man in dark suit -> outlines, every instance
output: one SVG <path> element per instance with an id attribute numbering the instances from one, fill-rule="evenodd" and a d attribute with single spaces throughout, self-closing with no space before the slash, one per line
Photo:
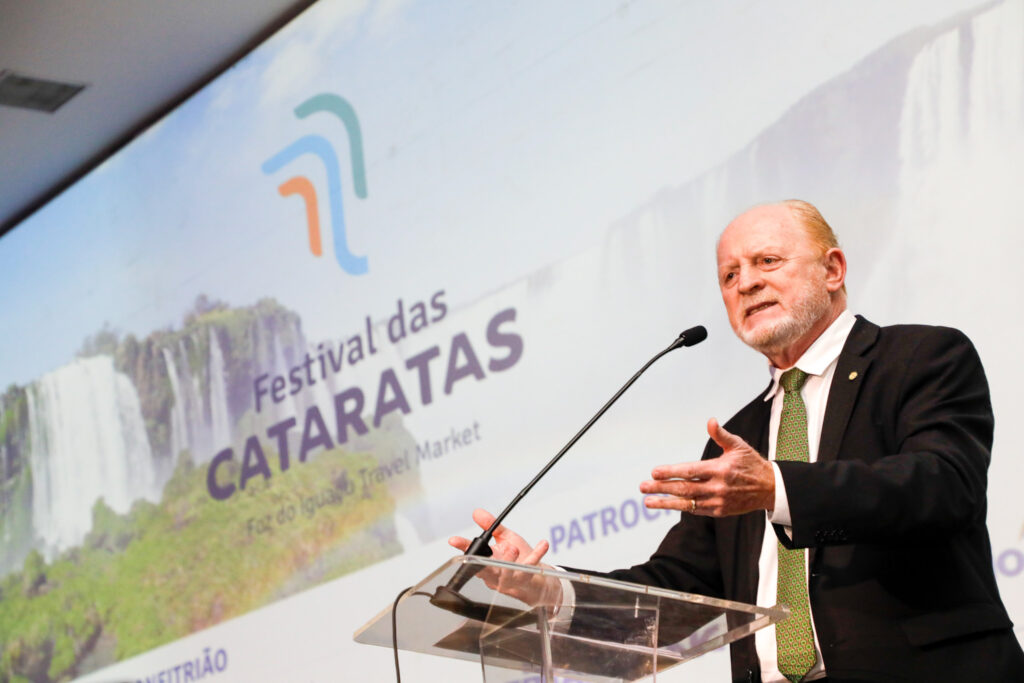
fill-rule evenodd
<path id="1" fill-rule="evenodd" d="M 988 388 L 981 362 L 967 337 L 954 329 L 919 326 L 879 327 L 846 311 L 846 261 L 830 227 L 810 203 L 791 201 L 756 207 L 736 218 L 721 235 L 717 249 L 719 283 L 731 324 L 738 337 L 770 360 L 773 383 L 722 427 L 714 418 L 707 423 L 710 439 L 700 462 L 655 467 L 651 481 L 641 483 L 648 507 L 678 509 L 684 513 L 647 563 L 606 574 L 613 578 L 765 605 L 787 603 L 794 616 L 731 646 L 733 678 L 744 681 L 934 681 L 1024 680 L 1024 657 L 997 591 L 986 525 L 986 486 L 993 427 Z M 547 549 L 545 541 L 532 548 L 511 531 L 501 529 L 495 549 L 497 558 L 537 564 Z M 473 518 L 484 527 L 494 518 L 479 510 Z M 457 538 L 451 544 L 464 549 L 466 540 Z"/>

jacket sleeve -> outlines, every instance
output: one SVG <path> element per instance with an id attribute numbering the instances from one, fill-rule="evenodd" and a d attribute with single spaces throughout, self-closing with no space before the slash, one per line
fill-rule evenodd
<path id="1" fill-rule="evenodd" d="M 644 563 L 602 574 L 609 578 L 715 597 L 722 597 L 723 591 L 721 572 L 719 565 L 712 518 L 682 514 L 680 521 L 670 529 L 652 556 Z"/>
<path id="2" fill-rule="evenodd" d="M 715 529 L 711 518 L 682 514 L 680 521 L 671 528 L 653 555 L 645 562 L 628 568 L 605 572 L 567 568 L 571 571 L 639 584 L 716 597 L 723 597 L 724 589 L 715 540 Z M 622 642 L 633 642 L 637 635 L 644 632 L 643 626 L 628 618 L 633 610 L 607 610 L 624 599 L 628 602 L 618 606 L 632 606 L 632 595 L 589 584 L 577 584 L 575 590 L 576 605 L 570 631 L 576 635 Z M 707 613 L 693 612 L 672 601 L 660 602 L 661 618 L 658 639 L 659 646 L 666 646 L 682 640 L 707 623 Z"/>
<path id="3" fill-rule="evenodd" d="M 657 548 L 647 561 L 628 568 L 605 572 L 571 569 L 576 572 L 592 574 L 623 581 L 722 598 L 724 592 L 721 569 L 716 544 L 716 532 L 713 518 L 682 513 L 679 521 L 670 529 Z M 701 458 L 715 457 L 721 452 L 710 440 Z"/>

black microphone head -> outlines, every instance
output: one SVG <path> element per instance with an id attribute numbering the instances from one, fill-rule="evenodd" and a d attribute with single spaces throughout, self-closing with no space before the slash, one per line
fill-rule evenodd
<path id="1" fill-rule="evenodd" d="M 703 341 L 707 338 L 707 329 L 703 326 L 699 325 L 681 332 L 678 338 L 678 343 L 682 346 L 689 347 L 697 344 Z"/>

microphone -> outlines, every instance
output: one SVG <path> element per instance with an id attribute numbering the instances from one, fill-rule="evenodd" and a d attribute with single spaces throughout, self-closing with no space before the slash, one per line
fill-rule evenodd
<path id="1" fill-rule="evenodd" d="M 688 347 L 693 346 L 703 341 L 707 338 L 707 331 L 705 327 L 699 325 L 688 329 L 679 334 L 677 338 L 670 347 L 671 350 L 683 347 Z M 645 366 L 638 375 L 644 371 L 647 366 Z M 660 354 L 653 359 L 655 360 L 663 354 Z"/>
<path id="2" fill-rule="evenodd" d="M 695 326 L 684 331 L 668 346 L 653 357 L 623 385 L 601 409 L 596 413 L 516 496 L 496 518 L 489 528 L 474 539 L 463 555 L 488 557 L 493 554 L 489 544 L 495 530 L 514 507 L 591 427 L 647 369 L 663 356 L 676 349 L 695 345 L 707 339 L 707 329 L 702 326 Z M 456 572 L 446 587 L 439 587 L 430 602 L 452 610 L 453 603 L 465 603 L 466 599 L 458 592 L 473 575 L 475 571 L 460 571 Z"/>

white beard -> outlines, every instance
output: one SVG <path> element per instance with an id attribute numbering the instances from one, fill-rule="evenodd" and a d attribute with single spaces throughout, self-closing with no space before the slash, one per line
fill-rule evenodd
<path id="1" fill-rule="evenodd" d="M 744 343 L 765 355 L 773 355 L 787 348 L 807 333 L 817 321 L 829 313 L 831 306 L 831 299 L 823 282 L 808 280 L 804 285 L 797 300 L 786 317 L 768 325 L 762 325 L 750 331 L 740 330 L 738 335 Z"/>

